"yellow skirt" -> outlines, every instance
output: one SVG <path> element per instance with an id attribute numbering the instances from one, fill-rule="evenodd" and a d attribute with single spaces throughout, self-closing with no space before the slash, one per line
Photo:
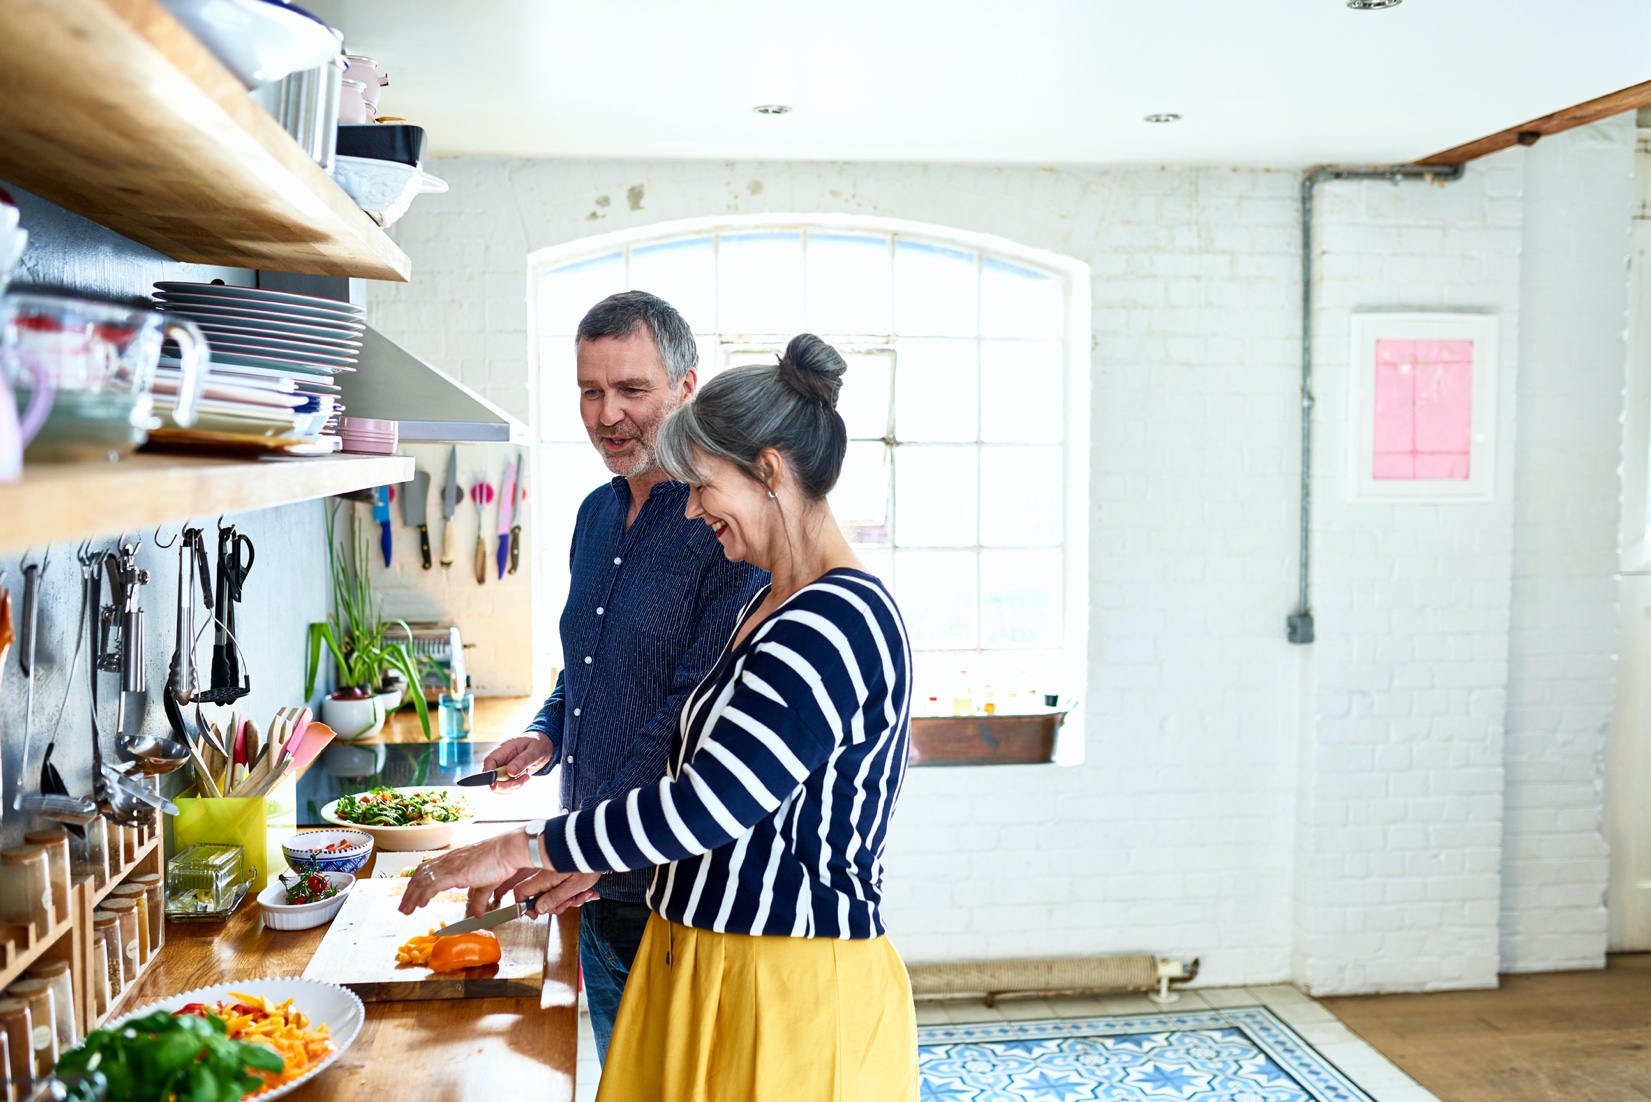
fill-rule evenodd
<path id="1" fill-rule="evenodd" d="M 597 1102 L 917 1102 L 918 1086 L 915 1013 L 905 967 L 885 936 L 870 940 L 815 939 L 718 933 L 679 925 L 654 914 L 650 919 L 626 985 L 603 1069 Z"/>

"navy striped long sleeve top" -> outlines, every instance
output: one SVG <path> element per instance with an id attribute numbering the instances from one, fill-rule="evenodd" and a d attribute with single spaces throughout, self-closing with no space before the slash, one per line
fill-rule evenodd
<path id="1" fill-rule="evenodd" d="M 681 924 L 717 931 L 806 937 L 871 938 L 885 933 L 880 904 L 882 861 L 889 822 L 903 783 L 909 748 L 911 655 L 904 624 L 892 597 L 879 580 L 859 570 L 835 569 L 797 591 L 736 647 L 731 641 L 684 707 L 664 780 L 548 822 L 543 836 L 551 864 L 560 870 L 604 871 L 656 866 L 647 898 L 653 910 Z M 739 618 L 743 625 L 767 590 L 755 596 Z"/>

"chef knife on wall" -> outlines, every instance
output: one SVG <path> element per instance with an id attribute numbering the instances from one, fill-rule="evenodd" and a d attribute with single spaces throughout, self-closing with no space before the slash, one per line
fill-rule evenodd
<path id="1" fill-rule="evenodd" d="M 393 487 L 386 485 L 375 488 L 373 500 L 373 518 L 380 526 L 380 541 L 385 568 L 391 566 L 393 547 L 393 535 L 391 526 L 390 503 L 394 495 Z"/>
<path id="2" fill-rule="evenodd" d="M 515 473 L 514 468 L 507 468 L 499 501 L 498 518 L 497 572 L 500 579 L 505 576 L 511 541 L 512 512 L 509 506 L 514 501 Z"/>
<path id="3" fill-rule="evenodd" d="M 512 496 L 510 545 L 508 572 L 513 575 L 518 572 L 521 546 L 521 507 L 525 494 L 525 476 L 523 466 L 523 456 L 518 455 L 515 473 L 514 492 Z"/>
<path id="4" fill-rule="evenodd" d="M 426 471 L 417 471 L 402 497 L 402 510 L 404 524 L 419 530 L 422 569 L 431 570 L 432 560 L 427 523 L 427 503 L 431 477 Z"/>
<path id="5" fill-rule="evenodd" d="M 456 446 L 452 446 L 441 496 L 444 522 L 440 563 L 444 569 L 449 568 L 456 559 L 456 532 L 454 526 L 455 512 L 464 495 L 458 484 Z"/>

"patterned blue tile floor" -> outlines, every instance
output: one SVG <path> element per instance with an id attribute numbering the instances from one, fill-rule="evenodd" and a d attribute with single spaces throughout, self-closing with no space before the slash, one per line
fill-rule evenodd
<path id="1" fill-rule="evenodd" d="M 925 1025 L 918 1029 L 922 1102 L 1263 1102 L 1371 1102 L 1370 1096 L 1359 1089 L 1268 1008 L 1256 1006 L 1123 1016 Z"/>

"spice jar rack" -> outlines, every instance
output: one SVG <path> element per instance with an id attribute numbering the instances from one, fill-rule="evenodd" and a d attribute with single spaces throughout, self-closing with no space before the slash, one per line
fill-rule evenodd
<path id="1" fill-rule="evenodd" d="M 122 830 L 109 824 L 107 873 L 100 867 L 76 872 L 71 882 L 66 913 L 55 913 L 49 934 L 32 923 L 26 926 L 0 925 L 0 990 L 9 986 L 37 962 L 56 958 L 69 962 L 76 1003 L 77 1032 L 82 1035 L 126 1009 L 126 997 L 137 987 L 137 979 L 125 984 L 101 1014 L 94 1001 L 94 963 L 92 932 L 93 912 L 116 887 L 138 874 L 164 874 L 161 831 L 159 825 Z M 165 922 L 159 926 L 164 944 Z M 147 968 L 146 964 L 138 973 L 139 979 Z"/>

